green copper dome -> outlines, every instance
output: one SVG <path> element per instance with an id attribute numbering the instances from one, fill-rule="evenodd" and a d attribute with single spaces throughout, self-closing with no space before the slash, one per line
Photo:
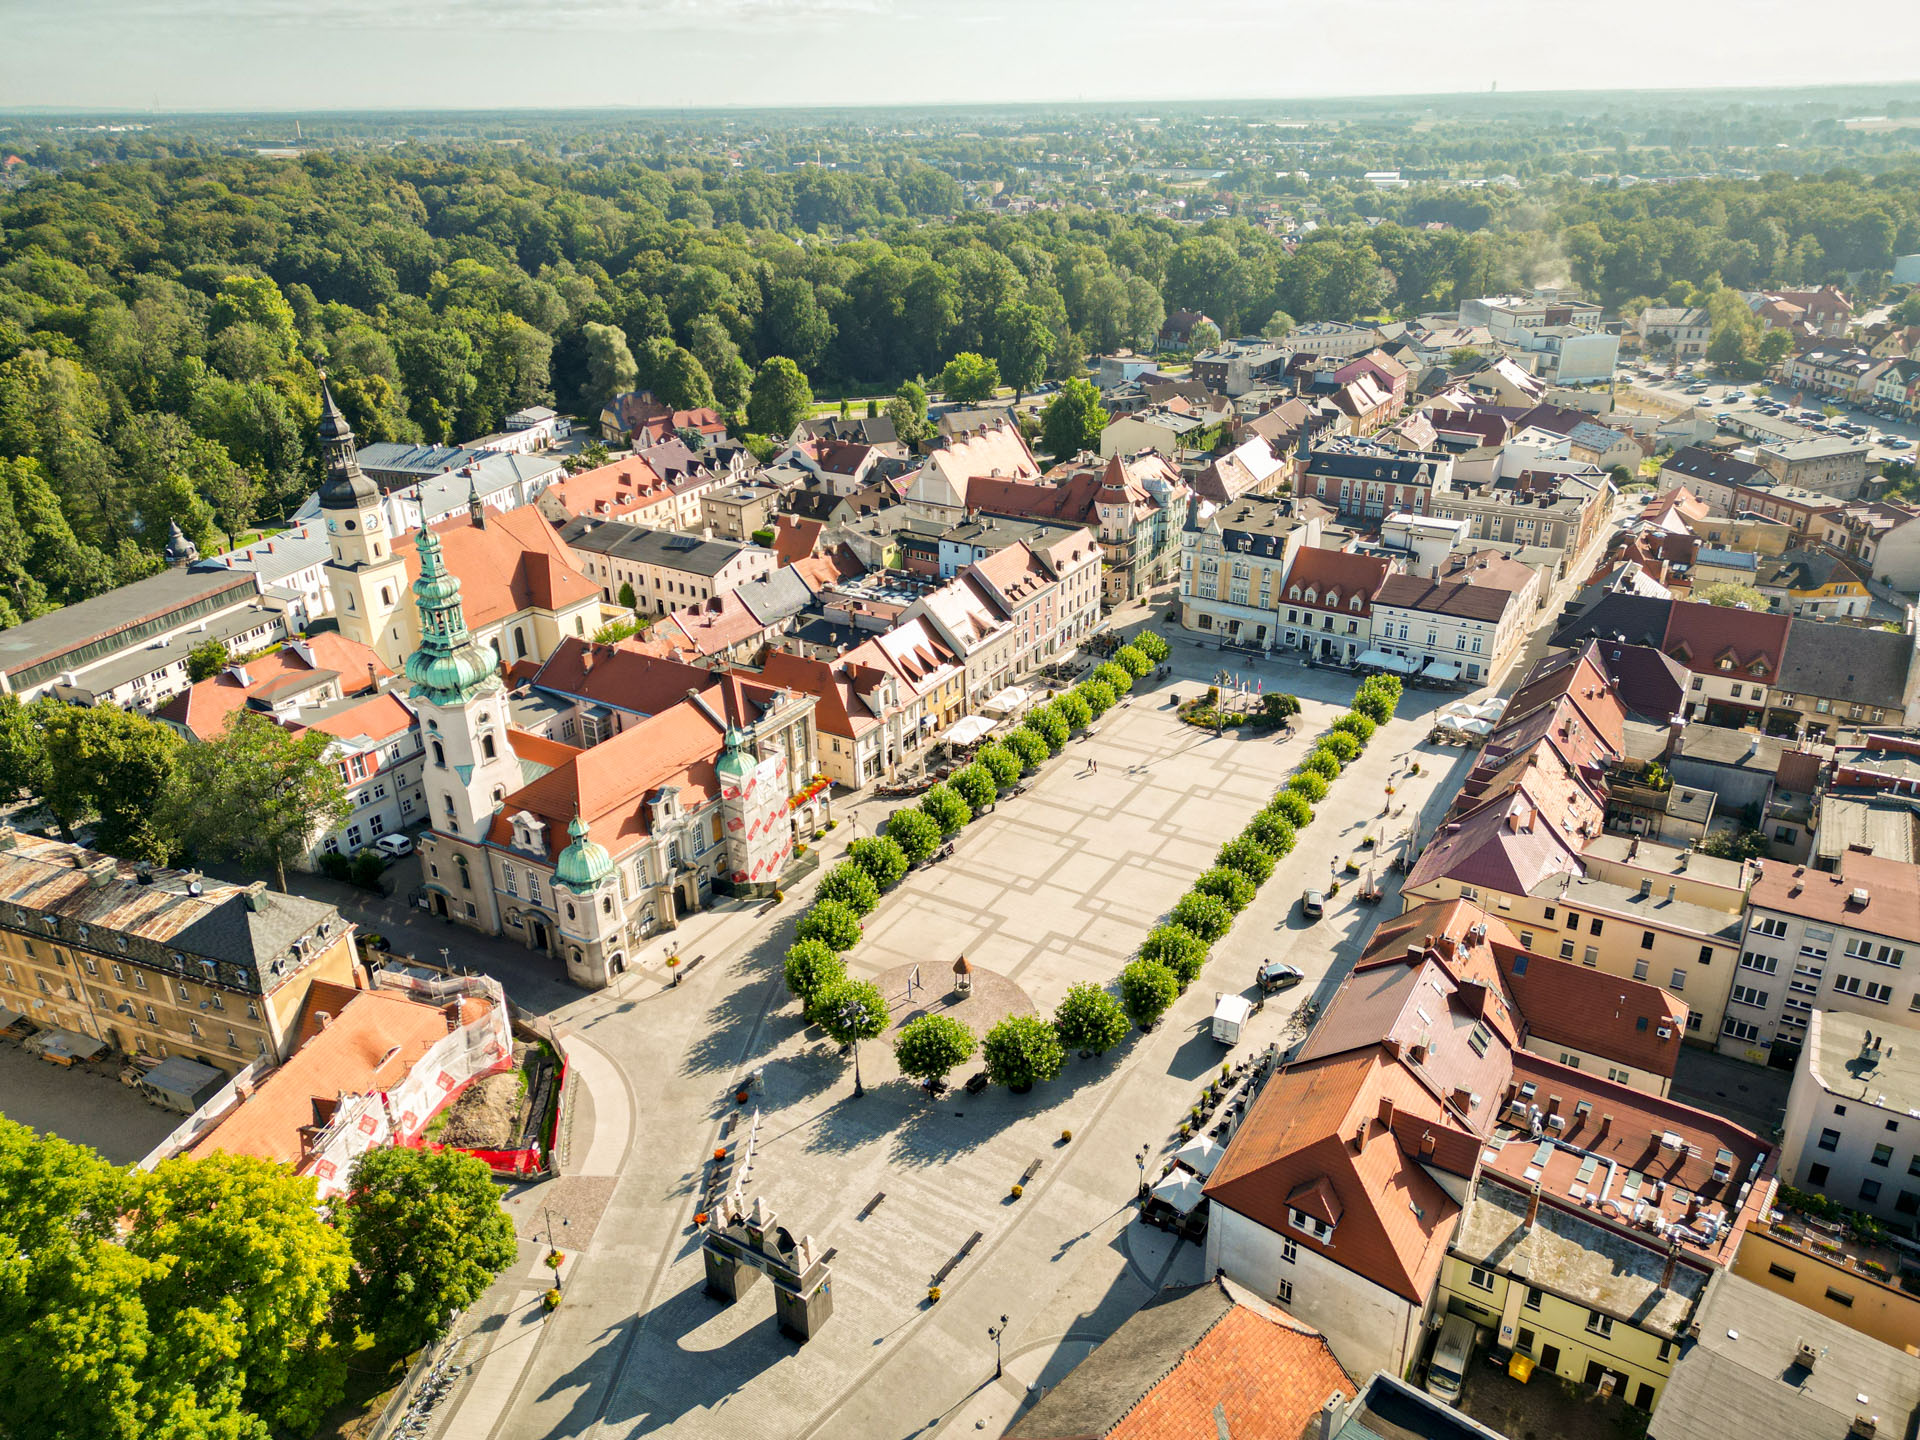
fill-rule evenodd
<path id="1" fill-rule="evenodd" d="M 585 822 L 577 814 L 569 826 L 570 843 L 562 852 L 556 864 L 555 875 L 556 883 L 578 893 L 588 892 L 613 873 L 613 861 L 607 849 L 588 838 L 589 830 Z"/>
<path id="2" fill-rule="evenodd" d="M 419 613 L 421 639 L 419 647 L 407 658 L 405 672 L 416 696 L 443 706 L 465 703 L 496 672 L 499 660 L 492 647 L 475 642 L 467 629 L 460 599 L 461 582 L 446 569 L 440 537 L 424 527 L 416 540 L 421 572 L 412 587 Z"/>
<path id="3" fill-rule="evenodd" d="M 749 746 L 747 734 L 731 724 L 725 731 L 723 754 L 716 763 L 716 771 L 721 778 L 743 780 L 750 776 L 758 763 L 758 757 Z"/>

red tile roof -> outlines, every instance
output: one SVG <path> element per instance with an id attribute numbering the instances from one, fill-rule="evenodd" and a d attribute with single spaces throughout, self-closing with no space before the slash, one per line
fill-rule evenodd
<path id="1" fill-rule="evenodd" d="M 1791 616 L 1687 601 L 1676 601 L 1670 606 L 1666 630 L 1660 649 L 1695 673 L 1706 674 L 1722 673 L 1745 680 L 1755 678 L 1770 686 L 1776 681 L 1784 653 Z M 1723 672 L 1719 662 L 1730 659 L 1733 668 Z"/>
<path id="2" fill-rule="evenodd" d="M 1749 894 L 1750 909 L 1772 909 L 1819 922 L 1920 943 L 1920 866 L 1850 848 L 1842 853 L 1837 874 L 1774 861 L 1764 861 Z"/>
<path id="3" fill-rule="evenodd" d="M 1671 1079 L 1682 1047 L 1689 1007 L 1674 995 L 1658 986 L 1525 951 L 1516 944 L 1497 947 L 1501 973 L 1533 1039 L 1584 1051 Z"/>
<path id="4" fill-rule="evenodd" d="M 826 522 L 788 514 L 776 517 L 774 547 L 780 567 L 793 565 L 814 555 Z"/>
<path id="5" fill-rule="evenodd" d="M 554 612 L 599 598 L 598 588 L 575 568 L 569 553 L 552 526 L 535 506 L 488 514 L 480 527 L 464 512 L 433 527 L 441 539 L 446 568 L 460 579 L 465 619 L 476 630 L 536 608 Z M 418 579 L 420 566 L 414 534 L 395 541 L 395 554 L 404 560 L 410 584 Z"/>
<path id="6" fill-rule="evenodd" d="M 375 677 L 386 678 L 393 674 L 372 648 L 332 631 L 324 631 L 265 655 L 258 656 L 189 687 L 157 711 L 157 717 L 185 727 L 193 735 L 204 740 L 218 735 L 234 712 L 246 707 L 249 701 L 280 693 L 287 683 L 315 679 L 322 670 L 338 675 L 341 694 L 350 695 L 369 689 Z M 299 652 L 303 644 L 313 657 L 312 666 Z M 239 671 L 245 671 L 248 683 L 241 683 Z"/>
<path id="7" fill-rule="evenodd" d="M 1336 610 L 1341 614 L 1369 615 L 1373 599 L 1393 572 L 1392 563 L 1383 558 L 1321 548 L 1302 548 L 1297 553 L 1285 580 L 1287 603 L 1309 605 L 1315 608 Z M 1351 598 L 1356 592 L 1361 596 L 1362 605 L 1359 611 L 1349 609 Z M 1310 586 L 1318 598 L 1310 602 L 1303 598 Z M 1292 593 L 1297 586 L 1302 591 L 1302 598 L 1296 602 Z"/>
<path id="8" fill-rule="evenodd" d="M 1375 604 L 1496 623 L 1505 612 L 1514 597 L 1508 591 L 1487 586 L 1448 581 L 1436 581 L 1409 575 L 1396 575 L 1388 578 L 1374 597 Z"/>
<path id="9" fill-rule="evenodd" d="M 394 692 L 368 697 L 361 703 L 345 707 L 307 725 L 296 725 L 289 727 L 297 732 L 304 729 L 316 730 L 339 738 L 378 742 L 406 733 L 415 723 L 413 713 Z"/>

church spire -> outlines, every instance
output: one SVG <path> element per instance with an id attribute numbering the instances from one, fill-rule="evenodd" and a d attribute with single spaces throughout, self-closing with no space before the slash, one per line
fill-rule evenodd
<path id="1" fill-rule="evenodd" d="M 412 587 L 419 613 L 420 645 L 407 659 L 405 672 L 417 696 L 444 707 L 465 703 L 495 674 L 499 660 L 491 647 L 475 642 L 467 628 L 460 597 L 461 583 L 445 566 L 441 539 L 432 529 L 423 527 L 416 541 L 421 570 Z"/>
<path id="2" fill-rule="evenodd" d="M 319 500 L 322 509 L 359 510 L 379 500 L 378 488 L 359 468 L 354 433 L 331 393 L 326 377 L 323 372 L 320 377 L 320 417 L 319 432 L 322 472 Z"/>

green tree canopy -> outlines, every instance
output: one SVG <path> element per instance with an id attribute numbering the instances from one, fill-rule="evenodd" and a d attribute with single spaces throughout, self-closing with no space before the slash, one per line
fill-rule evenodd
<path id="1" fill-rule="evenodd" d="M 890 1022 L 890 1014 L 884 997 L 876 986 L 867 981 L 843 978 L 823 986 L 814 996 L 808 1007 L 808 1018 L 837 1043 L 849 1044 L 857 1040 L 872 1039 L 884 1033 Z"/>
<path id="2" fill-rule="evenodd" d="M 1095 1055 L 1104 1054 L 1124 1038 L 1129 1027 L 1126 1015 L 1118 1001 L 1103 988 L 1088 982 L 1072 985 L 1056 1009 L 1053 1023 L 1063 1048 Z"/>
<path id="3" fill-rule="evenodd" d="M 747 406 L 747 418 L 750 429 L 760 434 L 788 437 L 809 414 L 813 403 L 812 391 L 806 376 L 794 361 L 783 356 L 774 356 L 763 362 L 755 373 Z"/>
<path id="4" fill-rule="evenodd" d="M 181 834 L 196 848 L 211 855 L 233 856 L 253 865 L 273 868 L 279 890 L 287 890 L 286 869 L 352 811 L 341 776 L 326 753 L 332 737 L 318 729 L 294 735 L 263 716 L 237 710 L 219 736 L 187 748 L 180 758 L 179 784 L 169 809 Z"/>
<path id="5" fill-rule="evenodd" d="M 950 401 L 965 404 L 977 403 L 990 398 L 1001 382 L 999 368 L 994 361 L 972 352 L 961 352 L 948 361 L 936 381 L 936 388 Z"/>
<path id="6" fill-rule="evenodd" d="M 1180 986 L 1174 974 L 1166 965 L 1151 960 L 1136 960 L 1123 968 L 1120 977 L 1120 1003 L 1128 1016 L 1140 1029 L 1147 1029 L 1156 1023 L 1179 996 Z"/>
<path id="7" fill-rule="evenodd" d="M 971 1058 L 977 1047 L 976 1037 L 965 1025 L 947 1015 L 925 1014 L 908 1021 L 901 1029 L 894 1046 L 896 1062 L 903 1075 L 925 1082 L 941 1082 L 953 1070 Z"/>
<path id="8" fill-rule="evenodd" d="M 1064 1065 L 1065 1053 L 1058 1035 L 1050 1023 L 1034 1015 L 1011 1015 L 1003 1018 L 988 1030 L 983 1042 L 983 1056 L 991 1082 L 1020 1090 L 1055 1077 Z"/>
<path id="9" fill-rule="evenodd" d="M 854 839 L 848 847 L 848 858 L 863 869 L 879 889 L 884 890 L 893 887 L 905 874 L 909 865 L 909 859 L 903 847 L 893 838 L 887 835 Z"/>
<path id="10" fill-rule="evenodd" d="M 911 864 L 917 864 L 927 859 L 938 847 L 941 831 L 939 824 L 921 809 L 910 807 L 903 807 L 892 812 L 886 823 L 885 836 L 897 842 Z"/>
<path id="11" fill-rule="evenodd" d="M 1098 449 L 1101 435 L 1110 420 L 1108 414 L 1101 404 L 1098 390 L 1087 380 L 1077 377 L 1066 379 L 1042 411 L 1042 443 L 1048 453 L 1058 459 L 1065 459 L 1085 451 Z"/>

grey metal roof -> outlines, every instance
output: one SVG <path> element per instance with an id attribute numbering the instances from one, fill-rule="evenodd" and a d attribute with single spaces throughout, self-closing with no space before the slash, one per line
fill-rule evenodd
<path id="1" fill-rule="evenodd" d="M 236 603 L 257 588 L 253 575 L 224 571 L 209 572 L 187 569 L 170 569 L 0 631 L 0 667 L 10 676 L 29 666 L 61 656 L 95 639 L 138 630 L 143 621 L 158 619 L 230 590 Z M 151 635 L 129 636 L 129 643 L 138 643 Z"/>
<path id="2" fill-rule="evenodd" d="M 589 517 L 577 517 L 560 531 L 562 541 L 572 548 L 609 555 L 638 564 L 648 564 L 711 578 L 744 551 L 762 548 L 731 540 L 711 539 L 676 531 L 660 530 L 614 521 L 593 522 Z"/>
<path id="3" fill-rule="evenodd" d="M 1878 1435 L 1911 1438 L 1920 1415 L 1920 1361 L 1855 1329 L 1730 1272 L 1722 1272 L 1711 1287 L 1699 1313 L 1699 1337 L 1684 1344 L 1648 1430 L 1649 1440 L 1696 1440 L 1702 1436 L 1766 1435 L 1773 1440 L 1845 1440 L 1856 1414 L 1878 1415 Z M 1801 1344 L 1812 1345 L 1818 1356 L 1811 1368 L 1796 1363 Z"/>
<path id="4" fill-rule="evenodd" d="M 1782 692 L 1842 700 L 1890 709 L 1904 705 L 1914 644 L 1913 637 L 1897 632 L 1796 618 L 1789 630 L 1784 657 L 1775 688 Z"/>
<path id="5" fill-rule="evenodd" d="M 767 576 L 740 586 L 734 593 L 749 612 L 764 627 L 797 615 L 812 603 L 813 594 L 797 570 L 787 565 Z"/>
<path id="6" fill-rule="evenodd" d="M 185 660 L 194 648 L 213 639 L 224 643 L 263 626 L 283 625 L 279 616 L 256 604 L 218 613 L 193 628 L 177 632 L 165 640 L 126 650 L 108 661 L 83 670 L 71 688 L 57 684 L 52 688 L 64 698 L 91 697 L 105 694 L 144 675 L 154 674 Z"/>

